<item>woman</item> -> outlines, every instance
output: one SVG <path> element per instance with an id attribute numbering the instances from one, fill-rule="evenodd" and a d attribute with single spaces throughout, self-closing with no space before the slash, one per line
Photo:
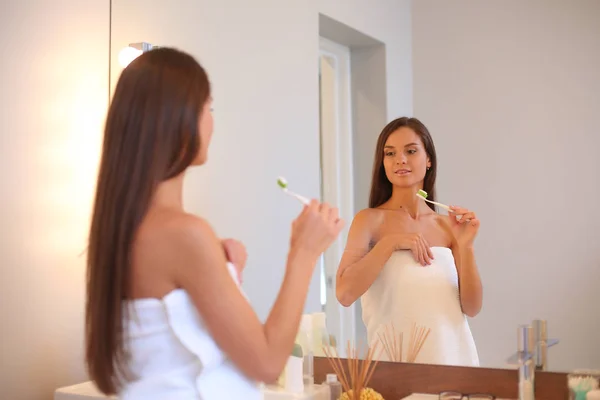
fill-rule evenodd
<path id="1" fill-rule="evenodd" d="M 86 316 L 86 360 L 89 372 L 99 389 L 106 394 L 118 394 L 121 400 L 184 399 L 259 399 L 261 395 L 256 381 L 273 381 L 278 377 L 292 349 L 314 267 L 320 255 L 338 235 L 342 225 L 337 210 L 313 200 L 292 224 L 291 243 L 285 276 L 279 295 L 265 324 L 261 324 L 240 289 L 238 276 L 245 263 L 245 249 L 236 241 L 220 241 L 206 220 L 186 213 L 182 204 L 183 175 L 190 166 L 205 164 L 213 128 L 210 87 L 206 72 L 191 56 L 173 49 L 163 48 L 142 54 L 121 73 L 108 114 L 89 243 Z"/>
<path id="2" fill-rule="evenodd" d="M 431 330 L 415 361 L 424 363 L 477 366 L 479 362 L 477 352 L 465 315 L 475 317 L 482 307 L 482 287 L 474 256 L 473 245 L 480 223 L 473 211 L 454 206 L 448 217 L 437 214 L 434 207 L 415 196 L 421 188 L 428 193 L 428 199 L 434 200 L 437 165 L 435 147 L 427 128 L 416 118 L 399 118 L 389 123 L 382 131 L 377 141 L 369 207 L 357 214 L 351 226 L 346 248 L 338 269 L 336 295 L 341 304 L 347 307 L 361 297 L 365 325 L 370 343 L 389 332 L 403 332 L 405 346 L 404 355 L 408 352 L 407 346 L 414 324 Z M 383 359 L 391 358 L 383 353 Z"/>

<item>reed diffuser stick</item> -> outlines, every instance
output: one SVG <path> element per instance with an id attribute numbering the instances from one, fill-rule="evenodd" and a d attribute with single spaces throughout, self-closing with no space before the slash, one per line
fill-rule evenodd
<path id="1" fill-rule="evenodd" d="M 384 329 L 383 333 L 378 333 L 379 342 L 381 343 L 389 361 L 396 362 L 402 362 L 403 358 L 403 333 L 401 332 L 397 333 L 393 322 L 391 325 L 387 325 Z"/>
<path id="2" fill-rule="evenodd" d="M 362 393 L 366 390 L 371 393 L 376 393 L 372 389 L 368 389 L 368 384 L 375 370 L 378 360 L 373 360 L 374 356 L 377 352 L 379 343 L 375 342 L 373 346 L 366 349 L 366 357 L 363 361 L 359 359 L 360 349 L 355 346 L 351 346 L 350 341 L 348 341 L 346 350 L 347 354 L 346 365 L 345 369 L 337 353 L 337 349 L 333 348 L 323 347 L 323 350 L 331 366 L 338 377 L 345 393 L 342 397 L 351 400 L 360 400 Z M 348 374 L 345 373 L 347 368 Z"/>
<path id="3" fill-rule="evenodd" d="M 407 362 L 414 363 L 423 346 L 424 343 L 430 333 L 430 329 L 422 326 L 418 326 L 414 323 L 410 338 L 409 353 L 407 358 Z"/>

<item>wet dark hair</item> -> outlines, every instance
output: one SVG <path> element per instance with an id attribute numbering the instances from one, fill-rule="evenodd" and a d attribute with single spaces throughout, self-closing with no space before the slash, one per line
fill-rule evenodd
<path id="1" fill-rule="evenodd" d="M 210 84 L 206 72 L 192 56 L 174 49 L 160 48 L 142 54 L 124 69 L 119 79 L 108 111 L 88 245 L 87 270 L 87 293 L 85 319 L 86 365 L 91 378 L 103 393 L 112 395 L 117 393 L 121 386 L 122 378 L 128 376 L 124 343 L 123 319 L 126 315 L 122 301 L 127 298 L 131 280 L 131 252 L 135 234 L 149 207 L 152 195 L 160 182 L 177 176 L 187 169 L 196 158 L 200 149 L 200 138 L 198 124 L 203 107 L 210 97 Z"/>
<path id="2" fill-rule="evenodd" d="M 392 192 L 392 185 L 386 175 L 383 163 L 385 145 L 390 135 L 402 127 L 407 127 L 411 129 L 420 137 L 431 164 L 430 168 L 426 172 L 422 189 L 428 193 L 427 199 L 435 201 L 435 186 L 437 167 L 437 161 L 435 147 L 429 131 L 423 123 L 415 118 L 402 117 L 394 120 L 387 124 L 383 129 L 378 138 L 375 153 L 372 178 L 369 201 L 369 208 L 375 208 L 380 206 L 390 199 Z M 427 203 L 434 211 L 436 210 L 433 204 Z"/>

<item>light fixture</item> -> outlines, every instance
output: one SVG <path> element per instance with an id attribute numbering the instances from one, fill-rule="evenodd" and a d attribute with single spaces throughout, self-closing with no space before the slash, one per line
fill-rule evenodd
<path id="1" fill-rule="evenodd" d="M 159 46 L 155 46 L 149 43 L 145 42 L 140 42 L 138 43 L 132 43 L 127 46 L 120 51 L 118 55 L 118 61 L 120 65 L 124 68 L 128 66 L 133 60 L 145 52 L 155 49 L 159 48 Z"/>

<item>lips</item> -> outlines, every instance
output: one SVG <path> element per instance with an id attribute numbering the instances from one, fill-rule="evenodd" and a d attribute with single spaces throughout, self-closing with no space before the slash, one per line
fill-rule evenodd
<path id="1" fill-rule="evenodd" d="M 395 174 L 399 176 L 403 176 L 408 174 L 412 171 L 411 170 L 402 168 L 404 169 L 399 169 L 394 171 Z"/>

